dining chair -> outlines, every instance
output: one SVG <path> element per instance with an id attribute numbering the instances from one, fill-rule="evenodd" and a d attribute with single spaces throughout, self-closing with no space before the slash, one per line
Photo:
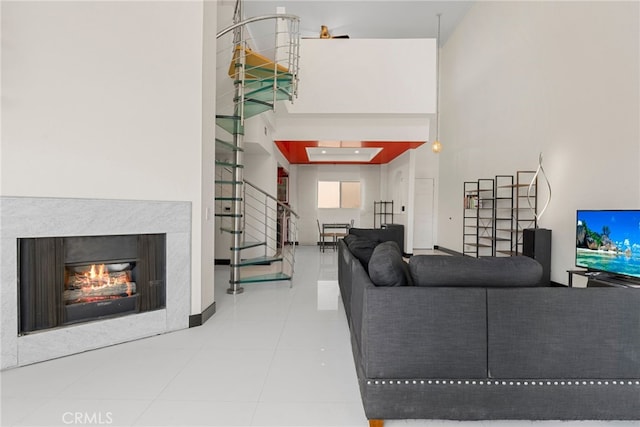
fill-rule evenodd
<path id="1" fill-rule="evenodd" d="M 330 232 L 323 232 L 320 224 L 318 219 L 317 218 L 317 223 L 320 241 L 320 249 L 323 253 L 325 250 L 326 241 L 325 238 L 331 238 L 332 243 L 335 244 L 336 242 L 336 233 Z"/>

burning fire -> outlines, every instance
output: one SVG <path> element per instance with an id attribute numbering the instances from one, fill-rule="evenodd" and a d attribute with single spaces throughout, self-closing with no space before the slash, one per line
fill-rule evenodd
<path id="1" fill-rule="evenodd" d="M 126 285 L 126 295 L 131 296 L 133 292 L 131 284 L 130 271 L 109 272 L 104 263 L 97 266 L 92 264 L 88 271 L 81 273 L 76 273 L 75 278 L 74 285 L 82 290 L 86 292 L 92 292 L 97 289 L 118 286 Z"/>

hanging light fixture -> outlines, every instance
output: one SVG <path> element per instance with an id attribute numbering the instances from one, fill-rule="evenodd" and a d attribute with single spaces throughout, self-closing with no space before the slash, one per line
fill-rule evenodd
<path id="1" fill-rule="evenodd" d="M 440 142 L 439 134 L 440 130 L 440 111 L 439 100 L 440 78 L 440 24 L 441 14 L 437 14 L 438 20 L 437 34 L 436 47 L 437 51 L 436 52 L 436 138 L 433 142 L 431 148 L 434 153 L 439 153 L 442 149 L 442 145 Z"/>

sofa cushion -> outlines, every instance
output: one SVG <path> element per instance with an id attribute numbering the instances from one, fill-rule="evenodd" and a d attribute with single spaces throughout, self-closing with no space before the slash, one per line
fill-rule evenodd
<path id="1" fill-rule="evenodd" d="M 377 286 L 404 286 L 411 285 L 410 276 L 408 269 L 408 265 L 403 261 L 400 249 L 396 242 L 392 241 L 388 241 L 378 244 L 375 248 L 369 262 L 368 273 L 373 284 Z"/>
<path id="2" fill-rule="evenodd" d="M 411 258 L 409 262 L 409 269 L 415 286 L 470 286 L 493 287 L 524 287 L 539 286 L 542 276 L 542 267 L 539 262 L 531 258 L 522 256 L 506 257 L 495 257 L 477 258 L 457 256 L 417 255 Z"/>
<path id="3" fill-rule="evenodd" d="M 542 288 L 519 289 L 515 293 L 508 289 L 487 289 L 489 362 L 490 371 L 497 378 L 640 378 L 640 293 L 638 289 L 589 287 L 585 288 L 550 287 Z M 636 384 L 635 398 L 640 404 L 640 391 Z"/>
<path id="4" fill-rule="evenodd" d="M 349 234 L 344 237 L 344 240 L 347 245 L 350 252 L 362 263 L 362 264 L 366 271 L 368 268 L 369 261 L 375 248 L 378 244 L 378 242 L 367 238 Z"/>

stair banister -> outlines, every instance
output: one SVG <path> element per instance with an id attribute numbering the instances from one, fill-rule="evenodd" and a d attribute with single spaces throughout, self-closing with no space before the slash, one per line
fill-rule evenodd
<path id="1" fill-rule="evenodd" d="M 220 194 L 214 197 L 222 202 L 231 201 L 231 209 L 224 207 L 222 212 L 216 212 L 216 217 L 231 219 L 231 227 L 220 226 L 221 231 L 232 233 L 230 288 L 226 292 L 235 295 L 244 291 L 240 284 L 268 281 L 292 280 L 295 245 L 285 244 L 297 240 L 297 226 L 295 218 L 300 218 L 295 212 L 262 189 L 244 180 L 243 172 L 244 164 L 244 120 L 267 110 L 274 110 L 277 101 L 288 99 L 289 103 L 297 93 L 299 41 L 299 20 L 298 16 L 279 13 L 243 19 L 242 0 L 237 0 L 232 25 L 218 32 L 216 40 L 227 34 L 233 34 L 233 58 L 227 74 L 234 80 L 233 113 L 216 115 L 216 124 L 232 136 L 234 141 L 229 142 L 216 138 L 216 144 L 233 152 L 233 162 L 215 160 L 217 165 L 230 167 L 231 179 L 225 179 L 223 167 L 220 178 L 216 182 L 220 184 Z M 276 40 L 273 60 L 253 50 L 246 38 L 248 24 L 272 19 L 276 24 Z M 271 264 L 277 267 L 280 262 L 280 272 L 240 277 L 240 267 Z M 252 252 L 261 245 L 264 249 L 264 256 L 241 256 L 241 251 L 248 250 Z M 231 197 L 225 195 L 224 188 L 231 188 Z M 290 274 L 285 273 L 285 268 L 290 269 Z"/>
<path id="2" fill-rule="evenodd" d="M 241 242 L 245 239 L 237 230 L 244 230 L 244 219 L 242 215 L 242 202 L 240 201 L 244 196 L 244 188 L 240 188 L 237 185 L 233 187 L 233 200 L 232 204 L 234 217 L 233 220 L 233 247 L 237 248 L 241 246 Z M 244 120 L 243 116 L 244 104 L 244 84 L 235 84 L 235 99 L 242 99 L 241 103 L 236 103 L 234 107 L 234 114 L 242 119 L 240 122 L 235 124 L 233 133 L 234 145 L 243 149 L 243 132 L 239 132 L 238 127 L 243 125 Z M 237 285 L 240 279 L 240 273 L 238 268 L 232 268 L 230 274 L 230 283 L 232 283 L 233 293 L 243 292 Z M 244 26 L 238 26 L 233 29 L 234 33 L 234 45 L 237 46 L 243 42 Z M 244 81 L 245 74 L 245 58 L 243 54 L 238 57 L 242 65 L 237 70 L 240 81 Z M 240 250 L 233 250 L 231 256 L 231 263 L 235 266 L 239 265 L 241 258 Z M 244 162 L 243 151 L 239 150 L 234 152 L 234 163 L 241 166 Z M 243 177 L 241 168 L 235 167 L 233 170 L 233 180 L 237 182 L 242 181 Z M 236 6 L 236 13 L 235 20 L 241 13 L 240 0 Z"/>
<path id="3" fill-rule="evenodd" d="M 292 214 L 297 218 L 301 217 L 287 205 L 281 202 L 275 197 L 259 187 L 245 179 L 244 178 L 244 182 L 252 187 L 256 190 L 262 193 L 268 198 L 274 201 L 280 206 L 284 208 L 284 209 Z"/>
<path id="4" fill-rule="evenodd" d="M 279 18 L 286 19 L 297 22 L 299 21 L 299 17 L 295 15 L 287 14 L 271 14 L 269 15 L 265 15 L 254 17 L 249 18 L 239 22 L 233 24 L 225 28 L 217 33 L 216 38 L 220 38 L 222 36 L 232 31 L 236 28 L 255 22 L 263 20 L 274 19 Z"/>

